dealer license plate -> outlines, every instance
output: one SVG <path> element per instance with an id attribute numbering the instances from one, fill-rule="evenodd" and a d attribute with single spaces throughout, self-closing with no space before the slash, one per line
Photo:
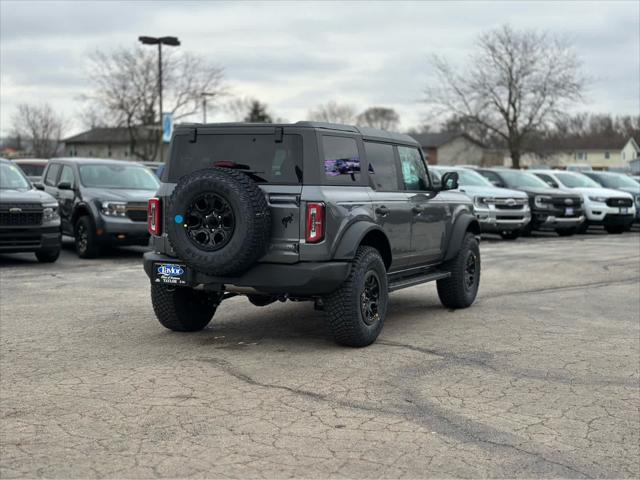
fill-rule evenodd
<path id="1" fill-rule="evenodd" d="M 565 211 L 565 216 L 573 216 L 574 214 L 574 209 L 572 208 L 566 208 Z"/>
<path id="2" fill-rule="evenodd" d="M 188 285 L 188 273 L 187 268 L 184 264 L 174 263 L 154 263 L 153 268 L 153 282 L 157 283 L 173 285 Z"/>

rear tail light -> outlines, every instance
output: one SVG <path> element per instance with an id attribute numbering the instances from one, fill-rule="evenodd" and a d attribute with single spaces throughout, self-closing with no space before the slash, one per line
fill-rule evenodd
<path id="1" fill-rule="evenodd" d="M 148 230 L 151 235 L 160 236 L 162 232 L 161 217 L 161 204 L 160 199 L 156 198 L 151 198 L 148 203 Z"/>
<path id="2" fill-rule="evenodd" d="M 325 235 L 325 204 L 320 202 L 312 202 L 307 203 L 306 226 L 306 243 L 317 243 L 323 240 Z"/>

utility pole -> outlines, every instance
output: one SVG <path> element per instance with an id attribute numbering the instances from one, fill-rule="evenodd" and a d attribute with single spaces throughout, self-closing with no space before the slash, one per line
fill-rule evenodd
<path id="1" fill-rule="evenodd" d="M 159 37 L 141 36 L 137 39 L 144 45 L 158 45 L 158 82 L 159 104 L 159 121 L 160 143 L 160 161 L 164 163 L 164 148 L 162 135 L 163 129 L 163 104 L 162 75 L 162 45 L 173 46 L 179 46 L 180 42 L 177 37 L 166 36 L 164 37 Z"/>
<path id="2" fill-rule="evenodd" d="M 207 97 L 213 97 L 217 94 L 215 92 L 211 93 L 212 92 L 203 92 L 201 93 L 202 99 L 203 121 L 204 124 L 208 123 L 207 122 Z"/>

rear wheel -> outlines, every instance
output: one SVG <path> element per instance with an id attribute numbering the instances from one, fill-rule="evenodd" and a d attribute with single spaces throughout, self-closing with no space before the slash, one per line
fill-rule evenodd
<path id="1" fill-rule="evenodd" d="M 388 285 L 385 265 L 380 254 L 374 247 L 362 246 L 358 248 L 348 279 L 335 291 L 321 299 L 328 318 L 330 328 L 337 343 L 353 347 L 364 347 L 374 342 L 382 329 L 386 315 L 388 300 Z"/>
<path id="2" fill-rule="evenodd" d="M 561 237 L 570 236 L 574 235 L 577 231 L 577 229 L 575 228 L 567 228 L 565 229 L 556 229 L 556 233 Z"/>
<path id="3" fill-rule="evenodd" d="M 500 235 L 503 239 L 508 240 L 514 240 L 518 238 L 520 236 L 521 232 L 518 230 L 512 230 L 510 231 L 504 231 L 500 232 Z"/>
<path id="4" fill-rule="evenodd" d="M 58 249 L 54 249 L 40 250 L 34 253 L 39 262 L 44 263 L 51 263 L 55 262 L 58 258 L 60 254 L 61 248 L 56 248 Z"/>
<path id="5" fill-rule="evenodd" d="M 74 238 L 77 255 L 81 258 L 93 258 L 97 257 L 100 251 L 97 241 L 95 229 L 93 222 L 89 216 L 81 216 L 76 222 L 74 229 Z"/>
<path id="6" fill-rule="evenodd" d="M 468 307 L 474 302 L 479 287 L 481 267 L 479 245 L 477 240 L 472 233 L 467 233 L 464 238 L 460 249 L 455 258 L 443 265 L 442 269 L 451 272 L 451 276 L 437 281 L 437 287 L 438 295 L 442 304 L 446 307 L 455 309 Z"/>
<path id="7" fill-rule="evenodd" d="M 166 328 L 173 331 L 186 332 L 192 332 L 201 330 L 209 324 L 221 300 L 220 295 L 184 287 L 171 287 L 151 284 L 151 298 L 154 311 L 159 322 Z"/>

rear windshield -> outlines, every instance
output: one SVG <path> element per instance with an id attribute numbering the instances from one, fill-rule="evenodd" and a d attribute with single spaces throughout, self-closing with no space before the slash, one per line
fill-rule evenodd
<path id="1" fill-rule="evenodd" d="M 24 173 L 28 176 L 37 177 L 41 177 L 43 173 L 44 169 L 46 165 L 44 164 L 41 165 L 37 164 L 30 164 L 20 163 L 18 164 Z"/>
<path id="2" fill-rule="evenodd" d="M 175 135 L 168 174 L 170 182 L 176 182 L 183 176 L 197 170 L 215 167 L 231 168 L 246 172 L 258 183 L 289 184 L 300 184 L 302 180 L 302 137 L 298 135 L 284 135 L 281 142 L 276 142 L 276 135 L 218 134 L 197 135 L 196 143 L 189 143 L 189 135 Z"/>

